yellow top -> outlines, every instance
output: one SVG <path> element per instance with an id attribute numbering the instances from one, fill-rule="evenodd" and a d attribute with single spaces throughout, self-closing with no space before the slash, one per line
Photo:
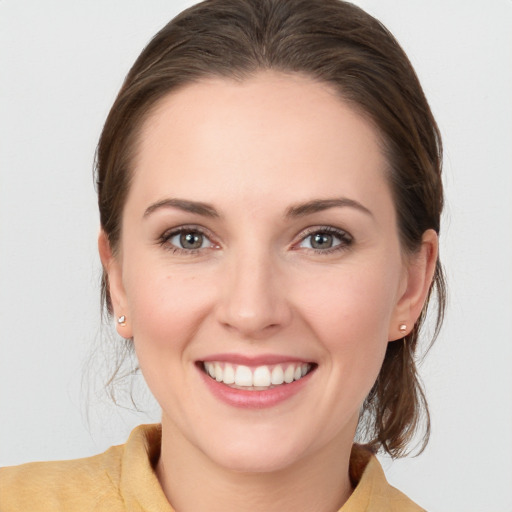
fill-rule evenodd
<path id="1" fill-rule="evenodd" d="M 142 425 L 133 430 L 126 444 L 113 447 L 102 454 L 87 458 L 65 461 L 32 463 L 0 469 L 0 512 L 24 511 L 37 512 L 71 512 L 92 511 L 119 512 L 123 511 L 138 512 L 173 512 L 153 471 L 153 466 L 159 455 L 160 449 L 161 429 L 159 425 Z M 350 498 L 339 511 L 341 512 L 425 512 L 386 481 L 383 471 L 377 459 L 361 446 L 354 445 L 350 461 L 350 477 L 356 487 Z"/>

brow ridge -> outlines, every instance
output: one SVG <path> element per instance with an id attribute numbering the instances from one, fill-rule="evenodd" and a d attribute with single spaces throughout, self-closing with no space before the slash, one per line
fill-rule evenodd
<path id="1" fill-rule="evenodd" d="M 286 217 L 301 217 L 326 210 L 331 208 L 342 207 L 347 207 L 354 208 L 364 213 L 373 217 L 373 215 L 371 211 L 359 202 L 349 198 L 341 197 L 342 198 L 320 199 L 316 199 L 295 205 L 289 208 L 286 213 Z"/>
<path id="2" fill-rule="evenodd" d="M 193 213 L 207 217 L 215 218 L 219 217 L 219 214 L 213 206 L 207 203 L 182 199 L 176 198 L 166 198 L 150 205 L 145 211 L 143 217 L 147 217 L 154 212 L 162 208 L 174 208 Z"/>

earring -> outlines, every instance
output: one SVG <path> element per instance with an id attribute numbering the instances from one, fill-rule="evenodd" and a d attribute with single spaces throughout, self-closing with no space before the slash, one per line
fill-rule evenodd
<path id="1" fill-rule="evenodd" d="M 118 325 L 122 326 L 122 327 L 126 326 L 126 316 L 124 315 L 122 315 L 118 317 L 117 320 Z"/>
<path id="2" fill-rule="evenodd" d="M 399 325 L 399 330 L 402 334 L 406 332 L 407 328 L 407 325 L 404 323 L 403 323 Z"/>

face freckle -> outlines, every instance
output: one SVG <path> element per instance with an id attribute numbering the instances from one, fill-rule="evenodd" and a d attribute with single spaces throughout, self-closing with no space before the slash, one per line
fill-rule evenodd
<path id="1" fill-rule="evenodd" d="M 351 444 L 361 404 L 377 377 L 389 338 L 390 325 L 397 323 L 405 276 L 392 198 L 385 176 L 386 165 L 374 127 L 339 98 L 330 87 L 301 76 L 264 72 L 242 82 L 216 78 L 189 85 L 163 98 L 144 125 L 134 166 L 134 175 L 123 216 L 121 250 L 111 281 L 115 289 L 114 299 L 125 306 L 142 372 L 163 410 L 163 424 L 187 450 L 199 452 L 221 466 L 243 471 L 280 469 L 330 448 Z M 265 384 L 276 366 L 294 366 L 298 381 L 278 385 L 247 398 L 247 391 L 216 381 L 206 374 L 204 361 L 218 364 L 223 377 L 245 365 Z"/>

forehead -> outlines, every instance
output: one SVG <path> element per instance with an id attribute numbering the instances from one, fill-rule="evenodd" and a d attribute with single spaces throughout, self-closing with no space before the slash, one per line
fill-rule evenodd
<path id="1" fill-rule="evenodd" d="M 192 193 L 200 200 L 214 202 L 226 191 L 250 202 L 263 194 L 274 197 L 282 202 L 308 200 L 312 195 L 329 197 L 334 192 L 341 195 L 370 196 L 386 187 L 385 172 L 386 163 L 381 150 L 378 133 L 371 123 L 346 103 L 334 89 L 307 77 L 273 72 L 263 72 L 243 81 L 215 78 L 191 84 L 169 94 L 157 104 L 143 125 L 134 162 L 134 178 L 131 191 L 146 201 L 156 200 L 158 195 L 186 196 Z"/>

